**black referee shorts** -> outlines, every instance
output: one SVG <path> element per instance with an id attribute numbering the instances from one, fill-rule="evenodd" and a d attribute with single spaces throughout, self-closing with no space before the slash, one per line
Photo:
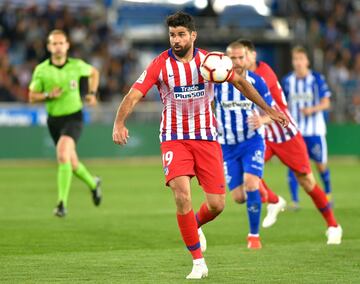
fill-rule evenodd
<path id="1" fill-rule="evenodd" d="M 47 121 L 48 128 L 51 136 L 55 144 L 56 145 L 61 135 L 66 135 L 72 137 L 76 143 L 80 137 L 83 127 L 83 114 L 81 110 L 77 112 L 69 115 L 59 116 L 48 116 Z"/>

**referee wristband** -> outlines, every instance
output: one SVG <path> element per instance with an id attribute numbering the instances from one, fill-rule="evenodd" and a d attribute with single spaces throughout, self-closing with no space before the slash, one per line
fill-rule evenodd
<path id="1" fill-rule="evenodd" d="M 92 95 L 96 95 L 97 93 L 97 91 L 91 91 L 87 94 Z"/>

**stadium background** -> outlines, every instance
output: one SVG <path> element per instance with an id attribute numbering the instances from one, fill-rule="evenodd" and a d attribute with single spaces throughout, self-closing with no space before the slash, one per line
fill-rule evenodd
<path id="1" fill-rule="evenodd" d="M 113 145 L 110 138 L 112 123 L 117 105 L 132 83 L 155 55 L 169 47 L 164 19 L 167 15 L 181 9 L 195 15 L 199 37 L 196 46 L 212 50 L 224 50 L 227 43 L 241 37 L 250 38 L 256 43 L 259 57 L 271 65 L 280 78 L 291 70 L 290 49 L 295 44 L 305 45 L 309 50 L 313 68 L 325 74 L 333 93 L 331 111 L 327 114 L 329 131 L 328 138 L 330 155 L 360 155 L 360 133 L 358 125 L 360 121 L 360 1 L 334 1 L 330 0 L 314 1 L 261 0 L 255 1 L 208 1 L 204 0 L 188 1 L 184 0 L 178 1 L 100 1 L 92 0 L 58 1 L 36 0 L 31 1 L 12 0 L 0 2 L 0 130 L 4 138 L 0 142 L 1 151 L 0 158 L 34 158 L 51 157 L 54 153 L 52 143 L 43 126 L 46 117 L 42 106 L 27 104 L 28 86 L 34 66 L 48 56 L 45 46 L 46 35 L 52 28 L 60 28 L 68 32 L 71 43 L 70 55 L 84 59 L 97 67 L 101 73 L 100 93 L 101 104 L 98 108 L 86 110 L 86 118 L 90 125 L 85 131 L 79 149 L 83 157 L 118 157 L 138 155 L 155 155 L 159 152 L 156 134 L 161 106 L 155 89 L 150 93 L 132 116 L 132 125 L 133 138 L 126 150 Z M 21 143 L 25 138 L 27 142 L 26 147 Z"/>
<path id="2" fill-rule="evenodd" d="M 313 68 L 325 74 L 333 93 L 331 110 L 326 115 L 328 123 L 328 140 L 336 209 L 345 233 L 345 241 L 341 247 L 328 249 L 325 245 L 323 222 L 317 218 L 309 200 L 301 193 L 302 210 L 298 215 L 287 211 L 272 231 L 263 231 L 264 249 L 256 255 L 243 248 L 247 225 L 244 211 L 228 199 L 226 211 L 220 221 L 210 225 L 206 232 L 210 243 L 208 258 L 212 283 L 359 283 L 360 229 L 358 225 L 360 196 L 356 187 L 359 183 L 360 124 L 360 1 L 356 0 L 237 0 L 194 0 L 159 0 L 155 1 L 87 0 L 55 1 L 41 0 L 0 0 L 0 195 L 0 282 L 13 283 L 51 283 L 55 281 L 67 283 L 163 283 L 180 282 L 187 271 L 189 259 L 181 245 L 174 219 L 174 205 L 169 192 L 163 192 L 163 178 L 159 154 L 158 130 L 161 107 L 156 90 L 152 90 L 132 115 L 129 124 L 131 139 L 126 147 L 115 146 L 111 140 L 112 126 L 116 108 L 129 87 L 155 55 L 168 48 L 168 37 L 164 22 L 166 15 L 182 9 L 195 16 L 199 35 L 197 47 L 223 51 L 227 43 L 241 37 L 253 39 L 257 47 L 259 56 L 273 67 L 279 78 L 291 70 L 290 49 L 295 44 L 305 45 L 309 50 Z M 101 211 L 92 208 L 79 182 L 75 181 L 71 193 L 69 212 L 66 222 L 58 224 L 51 215 L 51 207 L 54 203 L 56 174 L 55 150 L 45 126 L 46 115 L 42 105 L 28 105 L 27 100 L 27 89 L 34 66 L 47 57 L 45 42 L 47 33 L 54 28 L 60 28 L 68 32 L 71 44 L 70 56 L 82 58 L 100 69 L 101 75 L 99 107 L 85 111 L 87 125 L 79 144 L 79 152 L 82 158 L 98 158 L 88 161 L 90 168 L 104 179 L 105 201 Z M 270 184 L 288 198 L 284 168 L 275 160 L 266 167 L 265 174 Z M 194 181 L 194 205 L 199 206 L 202 195 Z"/>

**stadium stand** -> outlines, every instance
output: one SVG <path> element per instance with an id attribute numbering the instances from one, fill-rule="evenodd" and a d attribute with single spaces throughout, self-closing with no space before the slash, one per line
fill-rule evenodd
<path id="1" fill-rule="evenodd" d="M 293 44 L 299 43 L 308 46 L 314 69 L 326 74 L 334 93 L 333 102 L 337 111 L 331 118 L 336 121 L 360 121 L 360 6 L 359 1 L 349 0 L 336 1 L 332 0 L 322 0 L 318 1 L 306 0 L 301 1 L 277 0 L 270 1 L 272 14 L 269 18 L 258 14 L 253 7 L 244 5 L 226 7 L 223 12 L 217 15 L 212 9 L 199 10 L 190 2 L 185 5 L 156 4 L 121 1 L 107 1 L 103 3 L 93 0 L 56 1 L 40 0 L 33 1 L 17 0 L 0 2 L 0 101 L 27 101 L 27 87 L 32 70 L 36 63 L 47 57 L 44 39 L 49 31 L 54 28 L 61 28 L 68 32 L 72 44 L 71 56 L 80 57 L 97 66 L 102 73 L 100 92 L 102 101 L 110 101 L 124 94 L 129 89 L 129 82 L 133 81 L 152 55 L 143 48 L 150 35 L 155 35 L 149 49 L 159 51 L 167 46 L 164 24 L 164 17 L 178 9 L 184 10 L 199 18 L 200 37 L 201 45 L 209 46 L 204 41 L 207 34 L 210 39 L 215 28 L 222 32 L 219 41 L 225 42 L 233 39 L 234 34 L 249 31 L 243 35 L 254 34 L 262 37 L 261 31 L 271 30 L 271 20 L 280 17 L 286 19 L 294 35 Z"/>

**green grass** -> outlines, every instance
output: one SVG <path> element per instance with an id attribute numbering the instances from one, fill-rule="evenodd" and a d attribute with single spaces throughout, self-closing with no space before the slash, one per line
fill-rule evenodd
<path id="1" fill-rule="evenodd" d="M 103 178 L 104 203 L 98 209 L 92 205 L 89 192 L 81 182 L 74 179 L 69 202 L 69 215 L 63 220 L 51 215 L 56 202 L 56 166 L 54 162 L 40 161 L 4 161 L 0 163 L 0 282 L 6 283 L 186 283 L 184 278 L 191 268 L 191 259 L 181 240 L 176 223 L 175 211 L 171 192 L 164 187 L 160 158 L 155 160 L 123 162 L 111 161 L 88 161 L 88 167 Z M 359 187 L 360 163 L 356 161 L 332 160 L 331 164 L 336 216 L 344 228 L 344 240 L 340 246 L 326 246 L 325 224 L 305 193 L 300 194 L 302 209 L 298 212 L 284 212 L 274 227 L 261 231 L 263 249 L 259 251 L 246 250 L 246 237 L 248 229 L 245 207 L 234 204 L 228 196 L 226 209 L 219 218 L 204 228 L 208 241 L 208 250 L 205 255 L 210 273 L 204 283 L 360 283 L 360 194 Z M 266 166 L 266 180 L 275 190 L 288 199 L 284 168 L 276 162 Z M 199 208 L 203 194 L 194 181 L 193 198 L 194 207 Z"/>

